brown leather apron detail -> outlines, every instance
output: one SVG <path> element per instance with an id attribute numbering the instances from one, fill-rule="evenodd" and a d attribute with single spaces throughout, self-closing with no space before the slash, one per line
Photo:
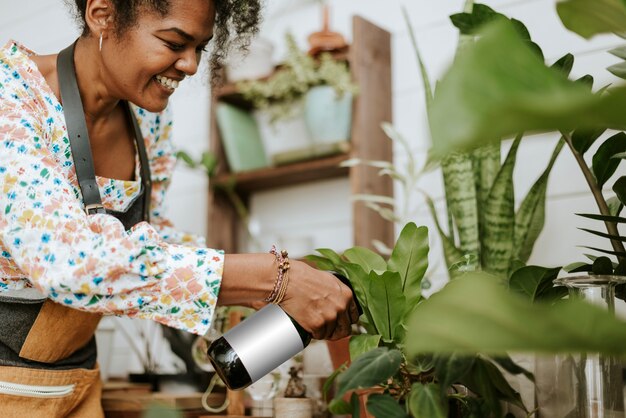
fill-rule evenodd
<path id="1" fill-rule="evenodd" d="M 0 417 L 8 418 L 104 418 L 101 404 L 101 392 L 102 386 L 98 369 L 47 370 L 4 366 L 0 368 Z M 55 395 L 53 391 L 68 387 L 67 394 Z M 50 393 L 46 393 L 46 389 L 52 389 Z M 10 386 L 15 384 L 18 388 Z"/>
<path id="2" fill-rule="evenodd" d="M 44 303 L 24 342 L 19 354 L 20 358 L 46 363 L 53 363 L 67 358 L 90 341 L 94 334 L 102 315 L 100 314 L 81 311 L 58 304 L 48 299 Z"/>

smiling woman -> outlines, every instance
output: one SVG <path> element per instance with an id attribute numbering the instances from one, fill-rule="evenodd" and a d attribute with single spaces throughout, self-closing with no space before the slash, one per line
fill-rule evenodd
<path id="1" fill-rule="evenodd" d="M 258 28 L 260 7 L 257 0 L 76 0 L 75 9 L 82 31 L 80 38 L 58 54 L 38 55 L 13 40 L 0 49 L 0 270 L 0 401 L 3 417 L 101 417 L 100 386 L 93 335 L 101 315 L 121 315 L 148 319 L 200 335 L 209 331 L 216 304 L 261 307 L 276 302 L 315 338 L 337 339 L 347 335 L 358 314 L 349 289 L 331 275 L 294 260 L 287 268 L 289 280 L 282 280 L 285 268 L 273 254 L 224 254 L 222 250 L 205 248 L 204 240 L 177 232 L 162 215 L 162 204 L 176 158 L 170 141 L 171 123 L 167 109 L 169 98 L 184 79 L 195 74 L 204 49 L 208 49 L 214 76 L 229 48 L 243 47 Z"/>

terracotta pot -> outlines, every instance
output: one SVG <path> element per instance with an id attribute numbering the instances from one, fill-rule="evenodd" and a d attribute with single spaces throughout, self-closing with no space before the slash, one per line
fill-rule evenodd
<path id="1" fill-rule="evenodd" d="M 336 369 L 343 364 L 347 362 L 349 366 L 350 359 L 349 348 L 350 335 L 347 337 L 333 341 L 327 340 L 327 345 L 333 368 Z"/>

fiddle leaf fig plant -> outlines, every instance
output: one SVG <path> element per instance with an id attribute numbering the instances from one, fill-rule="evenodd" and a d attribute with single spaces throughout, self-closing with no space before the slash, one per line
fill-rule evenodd
<path id="1" fill-rule="evenodd" d="M 457 400 L 456 407 L 464 411 L 468 418 L 471 409 L 478 411 L 481 417 L 502 417 L 502 401 L 511 403 L 525 409 L 519 395 L 506 381 L 498 364 L 503 364 L 516 373 L 523 369 L 513 367 L 509 357 L 469 356 L 451 356 L 447 353 L 430 355 L 420 358 L 409 358 L 406 354 L 406 342 L 412 338 L 407 332 L 408 319 L 424 300 L 421 290 L 421 284 L 428 265 L 429 240 L 427 228 L 408 223 L 403 228 L 390 256 L 386 259 L 366 248 L 352 247 L 340 255 L 329 249 L 318 249 L 319 254 L 306 257 L 320 268 L 341 273 L 350 280 L 363 311 L 361 323 L 365 332 L 351 337 L 349 346 L 352 363 L 349 367 L 341 366 L 326 383 L 326 389 L 336 380 L 337 388 L 336 394 L 329 406 L 332 413 L 356 413 L 359 404 L 351 398 L 350 402 L 343 400 L 349 393 L 363 389 L 374 389 L 375 393 L 368 397 L 366 409 L 377 418 L 402 417 L 447 417 L 450 399 Z M 454 384 L 465 384 L 475 395 L 455 393 Z M 435 325 L 439 320 L 433 316 L 432 320 Z"/>

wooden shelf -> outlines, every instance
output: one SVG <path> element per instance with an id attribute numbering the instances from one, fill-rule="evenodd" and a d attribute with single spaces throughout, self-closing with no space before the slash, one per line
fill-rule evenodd
<path id="1" fill-rule="evenodd" d="M 275 188 L 289 186 L 314 181 L 347 176 L 349 171 L 349 167 L 340 167 L 341 163 L 349 159 L 349 154 L 341 154 L 323 158 L 305 161 L 279 166 L 266 168 L 233 174 L 231 173 L 224 173 L 217 176 L 212 180 L 214 186 L 227 186 L 234 181 L 236 190 L 243 194 L 249 194 L 253 192 Z"/>
<path id="2" fill-rule="evenodd" d="M 340 162 L 350 159 L 393 161 L 392 145 L 379 125 L 384 122 L 392 122 L 391 49 L 391 36 L 389 32 L 356 15 L 353 19 L 352 45 L 346 53 L 335 57 L 335 59 L 346 60 L 354 80 L 359 87 L 359 93 L 354 100 L 350 152 L 338 155 L 241 173 L 230 173 L 221 142 L 214 112 L 210 113 L 211 123 L 210 148 L 218 158 L 216 174 L 211 181 L 208 203 L 208 220 L 207 242 L 210 247 L 223 249 L 227 253 L 238 252 L 241 221 L 231 199 L 218 186 L 228 186 L 234 182 L 236 192 L 245 205 L 253 192 L 340 177 L 349 178 L 351 194 L 374 194 L 393 197 L 393 181 L 387 176 L 378 176 L 378 169 L 362 165 L 351 167 L 339 167 Z M 375 249 L 372 242 L 378 240 L 391 247 L 395 239 L 394 223 L 385 220 L 361 202 L 353 202 L 352 206 L 353 238 L 354 245 Z M 234 84 L 227 84 L 213 91 L 212 99 L 214 105 L 219 101 L 225 101 L 243 108 L 250 108 L 250 103 L 246 103 Z"/>

